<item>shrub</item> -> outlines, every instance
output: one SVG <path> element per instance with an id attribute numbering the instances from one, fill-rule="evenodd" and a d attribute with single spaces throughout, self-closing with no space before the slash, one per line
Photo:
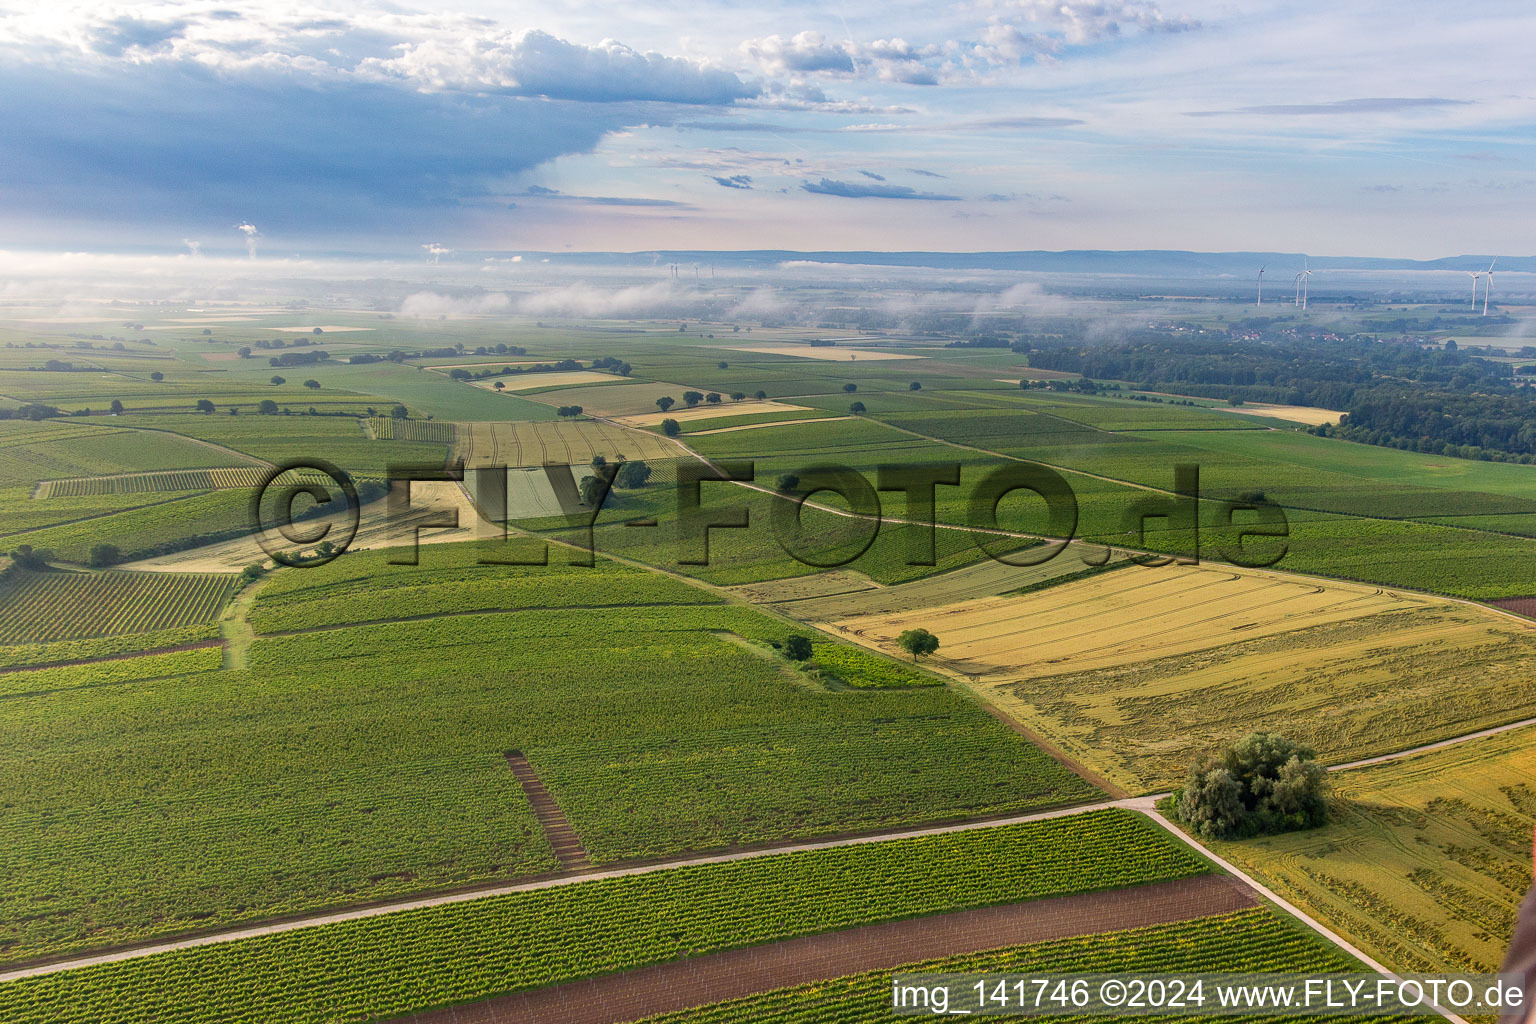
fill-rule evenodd
<path id="1" fill-rule="evenodd" d="M 88 557 L 88 564 L 92 567 L 100 568 L 117 564 L 121 559 L 121 551 L 116 545 L 108 543 L 101 543 L 91 546 Z"/>
<path id="2" fill-rule="evenodd" d="M 1314 752 L 1273 733 L 1255 733 L 1223 749 L 1209 754 L 1192 766 L 1186 786 L 1175 796 L 1176 815 L 1201 835 L 1213 838 L 1232 838 L 1316 827 L 1326 822 L 1326 772 L 1316 760 Z"/>

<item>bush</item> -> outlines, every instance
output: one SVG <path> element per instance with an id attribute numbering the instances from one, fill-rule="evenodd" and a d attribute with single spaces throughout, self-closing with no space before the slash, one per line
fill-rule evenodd
<path id="1" fill-rule="evenodd" d="M 93 545 L 89 550 L 88 563 L 91 567 L 102 568 L 116 564 L 121 561 L 121 551 L 115 544 L 106 543 Z"/>
<path id="2" fill-rule="evenodd" d="M 785 641 L 782 649 L 785 656 L 794 661 L 804 661 L 812 657 L 813 647 L 811 642 L 806 636 L 796 634 L 788 637 Z"/>
<path id="3" fill-rule="evenodd" d="M 1326 822 L 1326 773 L 1312 751 L 1273 733 L 1255 733 L 1194 763 L 1185 787 L 1175 796 L 1175 814 L 1201 835 L 1212 838 L 1234 838 L 1316 827 Z"/>

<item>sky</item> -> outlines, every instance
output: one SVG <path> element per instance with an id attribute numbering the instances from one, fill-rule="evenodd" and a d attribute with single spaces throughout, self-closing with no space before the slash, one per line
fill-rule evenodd
<path id="1" fill-rule="evenodd" d="M 705 249 L 904 250 L 1133 249 L 1259 250 L 1427 258 L 1464 253 L 1536 253 L 1527 226 L 1536 221 L 1536 5 L 1512 2 L 1466 6 L 1411 0 L 1307 4 L 1270 0 L 966 0 L 956 3 L 580 2 L 292 2 L 277 0 L 68 5 L 0 3 L 0 249 L 176 252 L 290 257 L 320 253 L 417 253 L 424 262 L 489 251 Z"/>

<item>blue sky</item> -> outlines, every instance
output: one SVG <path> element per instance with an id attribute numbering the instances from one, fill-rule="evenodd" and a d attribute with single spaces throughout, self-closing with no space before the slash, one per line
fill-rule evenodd
<path id="1" fill-rule="evenodd" d="M 214 0 L 198 3 L 0 6 L 0 247 L 240 250 L 252 224 L 258 252 L 562 249 L 741 248 L 870 249 L 1195 248 L 1416 256 L 1536 250 L 1525 229 L 1536 213 L 1536 74 L 1526 50 L 1536 35 L 1536 8 L 1510 2 L 1469 9 L 1419 2 L 1308 5 L 1250 0 L 968 0 L 952 4 L 586 4 L 301 3 Z"/>

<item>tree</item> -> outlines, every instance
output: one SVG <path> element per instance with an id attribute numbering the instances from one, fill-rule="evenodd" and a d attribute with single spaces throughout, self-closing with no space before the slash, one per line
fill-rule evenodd
<path id="1" fill-rule="evenodd" d="M 614 482 L 615 486 L 626 489 L 637 489 L 644 486 L 652 475 L 652 469 L 643 461 L 637 460 L 623 462 L 620 466 Z"/>
<path id="2" fill-rule="evenodd" d="M 662 412 L 667 412 L 675 403 L 675 399 L 669 396 L 662 396 L 656 400 L 655 404 L 659 407 Z"/>
<path id="3" fill-rule="evenodd" d="M 728 369 L 729 365 L 727 361 L 720 361 L 717 365 L 719 369 L 724 370 Z"/>
<path id="4" fill-rule="evenodd" d="M 571 406 L 562 406 L 557 409 L 557 415 L 568 418 L 572 418 L 579 417 L 583 412 L 583 407 L 575 405 Z"/>
<path id="5" fill-rule="evenodd" d="M 589 464 L 595 469 L 599 469 L 607 464 L 605 456 L 598 454 L 594 454 Z"/>
<path id="6" fill-rule="evenodd" d="M 857 391 L 857 384 L 853 383 L 848 383 L 843 385 L 842 390 L 846 393 L 851 394 Z"/>
<path id="7" fill-rule="evenodd" d="M 407 407 L 402 404 L 398 404 L 392 407 L 390 414 L 391 418 L 403 420 L 409 418 L 409 413 Z"/>
<path id="8" fill-rule="evenodd" d="M 662 421 L 660 425 L 664 434 L 668 437 L 676 437 L 680 434 L 681 430 L 680 424 L 676 419 L 668 418 Z"/>
<path id="9" fill-rule="evenodd" d="M 754 393 L 754 398 L 759 401 L 766 400 L 768 396 L 765 390 L 759 390 Z"/>
<path id="10" fill-rule="evenodd" d="M 697 406 L 704 398 L 703 394 L 699 392 L 690 390 L 683 393 L 682 397 L 685 404 L 690 408 Z"/>
<path id="11" fill-rule="evenodd" d="M 286 384 L 286 379 L 281 376 L 275 375 L 270 378 L 270 383 L 275 386 L 281 386 Z"/>
<path id="12" fill-rule="evenodd" d="M 102 543 L 91 546 L 88 557 L 88 563 L 91 567 L 100 568 L 114 565 L 121 561 L 121 552 L 117 546 L 109 543 Z"/>
<path id="13" fill-rule="evenodd" d="M 856 401 L 850 404 L 850 413 L 855 416 L 863 414 L 866 410 L 866 406 L 861 401 Z"/>
<path id="14" fill-rule="evenodd" d="M 264 399 L 258 403 L 256 411 L 262 415 L 274 415 L 278 413 L 279 408 L 276 402 L 271 399 Z"/>
<path id="15" fill-rule="evenodd" d="M 780 475 L 776 483 L 776 488 L 779 492 L 789 494 L 795 492 L 798 487 L 800 481 L 798 475 L 791 473 Z"/>
<path id="16" fill-rule="evenodd" d="M 123 404 L 119 399 L 115 399 L 110 403 L 109 410 L 113 415 L 121 414 L 126 410 Z"/>
<path id="17" fill-rule="evenodd" d="M 785 656 L 795 661 L 805 661 L 813 655 L 813 647 L 809 638 L 798 634 L 793 634 L 786 638 L 782 648 Z"/>
<path id="18" fill-rule="evenodd" d="M 1227 747 L 1205 756 L 1192 766 L 1185 787 L 1175 795 L 1177 815 L 1201 835 L 1213 838 L 1239 837 L 1316 827 L 1327 821 L 1326 772 L 1316 760 L 1313 751 L 1272 733 L 1254 733 Z"/>
<path id="19" fill-rule="evenodd" d="M 735 402 L 742 402 L 746 397 L 744 392 L 737 391 L 732 393 L 730 397 Z"/>
<path id="20" fill-rule="evenodd" d="M 158 382 L 165 380 L 163 372 L 155 371 L 150 374 L 151 380 Z"/>
<path id="21" fill-rule="evenodd" d="M 316 390 L 321 388 L 320 382 L 316 380 L 311 379 L 304 382 L 303 386 L 309 389 Z"/>
<path id="22" fill-rule="evenodd" d="M 320 327 L 315 327 L 312 331 L 312 335 L 319 335 L 323 334 L 323 329 Z"/>
<path id="23" fill-rule="evenodd" d="M 21 568 L 36 571 L 47 570 L 49 561 L 54 557 L 53 551 L 46 549 L 33 549 L 31 545 L 23 544 L 11 552 L 11 557 L 14 563 Z"/>
<path id="24" fill-rule="evenodd" d="M 505 387 L 504 382 L 498 380 L 493 384 L 494 389 L 498 391 L 502 391 Z"/>
<path id="25" fill-rule="evenodd" d="M 909 391 L 918 391 L 922 390 L 922 384 L 918 381 L 914 381 L 909 384 Z"/>
<path id="26" fill-rule="evenodd" d="M 207 413 L 212 413 L 215 409 L 214 403 L 210 400 L 206 399 L 199 399 L 196 403 L 195 407 L 198 412 Z"/>
<path id="27" fill-rule="evenodd" d="M 914 663 L 920 657 L 930 655 L 939 648 L 940 644 L 938 638 L 926 629 L 919 628 L 903 631 L 897 638 L 897 645 L 903 650 L 912 655 Z"/>
<path id="28" fill-rule="evenodd" d="M 582 503 L 587 506 L 596 507 L 605 495 L 605 484 L 598 475 L 583 477 L 579 487 L 579 492 Z"/>
<path id="29" fill-rule="evenodd" d="M 240 575 L 243 580 L 247 582 L 252 582 L 264 575 L 266 571 L 265 567 L 260 563 L 253 563 L 245 566 L 242 570 Z"/>
<path id="30" fill-rule="evenodd" d="M 705 396 L 706 403 L 711 404 L 720 404 L 722 400 L 722 396 L 718 393 L 712 392 Z"/>
<path id="31" fill-rule="evenodd" d="M 237 351 L 238 356 L 243 359 L 252 357 L 252 349 L 248 346 L 241 346 Z"/>

